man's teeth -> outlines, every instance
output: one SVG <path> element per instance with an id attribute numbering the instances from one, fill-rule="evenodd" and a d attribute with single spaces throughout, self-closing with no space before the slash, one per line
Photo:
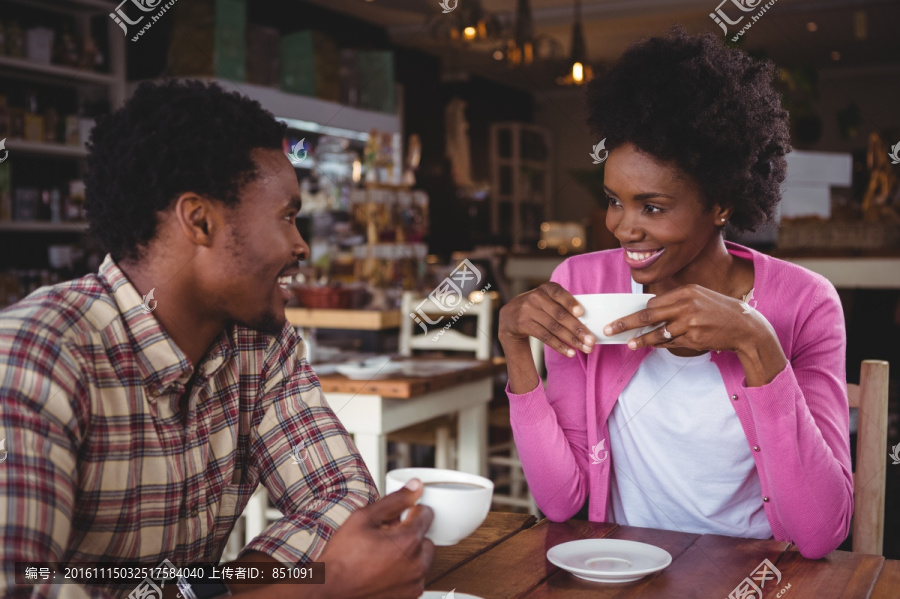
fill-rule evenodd
<path id="1" fill-rule="evenodd" d="M 279 285 L 284 286 L 290 285 L 294 277 L 290 276 L 280 276 L 282 277 L 278 277 L 278 281 Z"/>
<path id="2" fill-rule="evenodd" d="M 629 258 L 633 260 L 643 260 L 647 259 L 657 253 L 659 250 L 648 252 L 634 252 L 626 250 L 626 253 Z"/>

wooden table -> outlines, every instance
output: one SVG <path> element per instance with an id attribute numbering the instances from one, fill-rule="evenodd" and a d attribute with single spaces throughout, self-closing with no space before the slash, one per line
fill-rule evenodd
<path id="1" fill-rule="evenodd" d="M 400 310 L 381 311 L 373 310 L 314 309 L 297 307 L 286 307 L 285 312 L 286 319 L 295 327 L 352 330 L 366 330 L 370 331 L 396 328 L 400 327 Z"/>
<path id="2" fill-rule="evenodd" d="M 320 375 L 319 380 L 328 402 L 346 429 L 353 434 L 355 443 L 379 489 L 383 493 L 387 462 L 387 435 L 391 432 L 449 414 L 458 414 L 457 455 L 457 470 L 484 475 L 487 468 L 487 405 L 493 394 L 492 376 L 506 364 L 502 361 L 412 359 L 402 360 L 404 371 L 395 375 L 369 380 L 351 380 L 339 374 Z"/>
<path id="3" fill-rule="evenodd" d="M 835 551 L 822 560 L 807 560 L 791 545 L 785 542 L 694 534 L 580 521 L 557 523 L 544 520 L 531 527 L 528 516 L 492 512 L 479 530 L 457 546 L 436 548 L 434 561 L 426 579 L 427 589 L 468 593 L 487 599 L 526 598 L 648 598 L 674 598 L 759 599 L 758 593 L 742 594 L 734 592 L 766 558 L 776 567 L 781 578 L 768 581 L 762 590 L 764 599 L 779 597 L 790 599 L 897 599 L 900 595 L 900 561 L 886 560 L 881 556 Z M 606 584 L 583 581 L 556 567 L 546 560 L 546 551 L 557 544 L 578 539 L 600 537 L 645 542 L 664 548 L 673 556 L 673 563 L 664 570 L 631 583 Z"/>

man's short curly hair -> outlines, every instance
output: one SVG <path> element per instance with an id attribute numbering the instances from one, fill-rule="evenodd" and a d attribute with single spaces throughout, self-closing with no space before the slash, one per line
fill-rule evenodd
<path id="1" fill-rule="evenodd" d="M 90 234 L 116 260 L 139 260 L 146 246 L 156 235 L 158 213 L 167 209 L 180 193 L 192 192 L 218 200 L 229 206 L 238 205 L 240 189 L 259 175 L 250 152 L 257 148 L 281 149 L 285 125 L 277 121 L 256 102 L 235 92 L 228 93 L 216 84 L 209 85 L 196 81 L 179 82 L 170 80 L 159 84 L 143 82 L 122 108 L 99 119 L 90 137 L 86 189 L 86 203 Z"/>
<path id="2" fill-rule="evenodd" d="M 774 64 L 753 59 L 740 50 L 726 48 L 720 40 L 711 34 L 693 36 L 676 27 L 664 37 L 654 37 L 632 45 L 604 77 L 591 82 L 586 88 L 587 124 L 598 139 L 606 138 L 606 149 L 610 150 L 628 142 L 659 160 L 671 162 L 693 178 L 703 191 L 703 202 L 708 211 L 714 203 L 735 209 L 729 221 L 737 230 L 752 231 L 774 217 L 786 171 L 785 154 L 791 150 L 787 112 L 781 107 L 780 97 L 773 87 Z"/>

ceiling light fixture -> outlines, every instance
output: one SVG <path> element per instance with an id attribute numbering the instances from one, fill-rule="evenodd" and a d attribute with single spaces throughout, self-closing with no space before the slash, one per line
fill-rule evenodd
<path id="1" fill-rule="evenodd" d="M 443 42 L 460 42 L 469 43 L 501 39 L 501 24 L 497 16 L 484 10 L 479 0 L 468 0 L 464 3 L 458 3 L 456 9 L 447 14 L 439 13 L 433 17 L 430 28 L 432 36 Z"/>
<path id="2" fill-rule="evenodd" d="M 569 63 L 570 67 L 566 75 L 558 79 L 557 83 L 561 85 L 580 85 L 588 81 L 593 78 L 593 73 L 591 65 L 587 63 L 587 52 L 581 19 L 581 4 L 580 0 L 575 0 L 574 17 L 572 32 L 570 58 Z"/>
<path id="3" fill-rule="evenodd" d="M 529 0 L 518 0 L 514 27 L 512 33 L 507 35 L 507 40 L 493 52 L 494 59 L 505 60 L 509 66 L 531 66 L 536 60 L 554 59 L 562 55 L 562 48 L 558 41 L 547 35 L 535 35 Z"/>

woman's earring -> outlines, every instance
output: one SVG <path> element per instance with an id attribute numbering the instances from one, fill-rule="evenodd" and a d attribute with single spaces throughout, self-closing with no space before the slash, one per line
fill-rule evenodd
<path id="1" fill-rule="evenodd" d="M 721 218 L 721 222 L 723 223 L 727 220 L 725 218 Z"/>

